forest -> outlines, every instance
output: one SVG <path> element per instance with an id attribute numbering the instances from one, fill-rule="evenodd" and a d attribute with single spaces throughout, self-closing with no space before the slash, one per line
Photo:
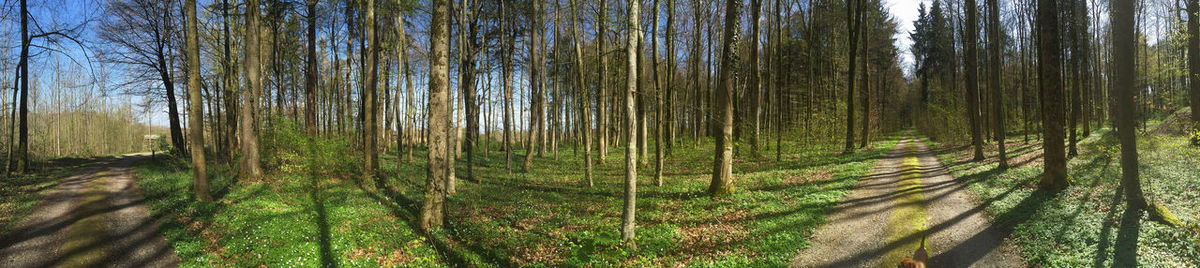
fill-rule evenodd
<path id="1" fill-rule="evenodd" d="M 1200 267 L 1200 110 L 1200 49 L 1200 0 L 166 0 L 0 0 L 0 169 L 0 267 L 893 267 Z"/>

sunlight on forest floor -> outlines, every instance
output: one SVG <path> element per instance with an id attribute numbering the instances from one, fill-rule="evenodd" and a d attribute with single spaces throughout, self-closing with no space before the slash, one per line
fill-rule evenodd
<path id="1" fill-rule="evenodd" d="M 1055 197 L 1035 190 L 1041 174 L 1041 143 L 1022 143 L 1017 136 L 1008 143 L 1011 168 L 1003 173 L 996 171 L 995 142 L 984 148 L 989 159 L 976 163 L 968 162 L 972 150 L 960 144 L 938 144 L 936 151 L 958 180 L 970 183 L 969 189 L 978 196 L 998 223 L 1012 231 L 1011 239 L 1017 242 L 1027 263 L 1032 266 L 1067 267 L 1131 267 L 1134 262 L 1145 267 L 1194 267 L 1200 265 L 1200 233 L 1172 228 L 1149 220 L 1145 215 L 1126 212 L 1123 191 L 1118 187 L 1120 174 L 1119 157 L 1120 150 L 1108 129 L 1102 129 L 1079 143 L 1080 154 L 1070 160 L 1068 168 L 1075 185 Z M 1200 219 L 1200 188 L 1194 187 L 1200 184 L 1200 150 L 1188 146 L 1184 137 L 1146 136 L 1139 137 L 1140 169 L 1147 198 L 1162 203 L 1194 227 Z"/>
<path id="2" fill-rule="evenodd" d="M 680 145 L 664 165 L 665 186 L 653 186 L 653 155 L 639 171 L 640 178 L 637 250 L 621 248 L 618 229 L 621 200 L 622 148 L 611 149 L 608 163 L 596 167 L 596 188 L 581 186 L 580 159 L 568 148 L 560 148 L 560 161 L 553 161 L 552 153 L 535 159 L 533 173 L 520 173 L 523 151 L 514 151 L 513 172 L 505 171 L 503 152 L 493 149 L 474 171 L 483 184 L 463 179 L 458 181 L 458 193 L 448 200 L 448 228 L 434 233 L 432 243 L 408 225 L 416 210 L 424 183 L 424 151 L 418 151 L 412 163 L 404 163 L 402 172 L 396 172 L 394 153 L 384 157 L 381 165 L 387 187 L 379 190 L 356 176 L 308 178 L 293 174 L 277 174 L 263 182 L 239 182 L 231 187 L 228 167 L 215 170 L 214 186 L 220 201 L 206 207 L 187 201 L 191 175 L 178 161 L 154 162 L 138 168 L 142 188 L 156 214 L 169 217 L 162 228 L 186 265 L 229 263 L 241 266 L 313 266 L 332 264 L 347 266 L 402 265 L 424 266 L 463 263 L 500 265 L 541 264 L 552 266 L 675 265 L 736 265 L 775 266 L 789 263 L 797 251 L 808 246 L 807 236 L 824 220 L 825 215 L 897 140 L 893 136 L 860 153 L 840 156 L 838 145 L 801 146 L 785 141 L 783 163 L 773 162 L 774 146 L 764 146 L 763 157 L 750 159 L 748 151 L 740 151 L 735 166 L 735 196 L 713 200 L 702 194 L 709 180 L 711 142 L 699 147 Z M 459 161 L 457 175 L 466 177 L 465 161 Z"/>

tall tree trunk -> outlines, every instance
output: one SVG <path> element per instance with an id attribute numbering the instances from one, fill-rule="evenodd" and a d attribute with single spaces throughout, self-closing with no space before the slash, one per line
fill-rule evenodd
<path id="1" fill-rule="evenodd" d="M 846 98 L 846 128 L 845 145 L 843 153 L 848 154 L 854 152 L 854 143 L 855 139 L 854 132 L 855 112 L 854 108 L 856 79 L 855 80 L 858 51 L 858 39 L 860 31 L 862 7 L 864 1 L 860 0 L 849 0 L 854 3 L 847 2 L 847 27 L 849 34 L 849 47 L 848 54 L 849 58 L 848 81 L 848 88 Z"/>
<path id="2" fill-rule="evenodd" d="M 1189 85 L 1189 92 L 1191 112 L 1191 120 L 1194 126 L 1200 126 L 1200 0 L 1187 0 L 1187 13 L 1189 14 L 1187 23 L 1188 41 L 1187 39 L 1188 55 L 1188 65 L 1190 82 Z"/>
<path id="3" fill-rule="evenodd" d="M 626 125 L 625 131 L 627 135 L 625 153 L 625 194 L 621 233 L 622 239 L 629 247 L 634 247 L 635 229 L 636 222 L 635 217 L 636 209 L 638 141 L 637 136 L 637 110 L 635 97 L 638 93 L 638 66 L 637 61 L 638 49 L 638 41 L 641 35 L 641 26 L 638 21 L 640 5 L 638 1 L 629 1 L 628 20 L 628 29 L 626 52 L 626 59 L 628 70 L 625 99 Z"/>
<path id="4" fill-rule="evenodd" d="M 514 34 L 507 32 L 512 30 L 512 20 L 506 13 L 508 7 L 503 0 L 500 5 L 501 19 L 501 41 L 502 45 L 501 52 L 503 54 L 502 65 L 502 76 L 504 76 L 503 87 L 503 110 L 505 165 L 506 170 L 511 172 L 512 151 L 513 137 L 513 113 L 512 100 L 513 96 L 511 84 L 512 82 L 512 62 L 512 55 L 514 48 Z"/>
<path id="5" fill-rule="evenodd" d="M 735 86 L 733 79 L 733 69 L 736 65 L 735 44 L 739 41 L 738 33 L 739 29 L 740 5 L 740 0 L 726 0 L 726 7 L 724 36 L 719 75 L 719 80 L 722 88 L 716 91 L 716 104 L 721 106 L 716 110 L 720 126 L 720 135 L 716 138 L 713 173 L 708 192 L 710 196 L 717 197 L 731 195 L 734 190 L 732 178 L 733 143 L 732 137 L 733 127 L 733 97 Z"/>
<path id="6" fill-rule="evenodd" d="M 317 13 L 316 8 L 317 0 L 308 0 L 307 3 L 307 39 L 308 44 L 307 49 L 307 57 L 305 78 L 305 90 L 306 100 L 305 115 L 306 129 L 309 136 L 316 136 L 316 111 L 317 107 L 316 100 L 317 75 L 316 36 L 316 19 Z"/>
<path id="7" fill-rule="evenodd" d="M 600 0 L 599 6 L 596 37 L 597 41 L 597 56 L 599 59 L 599 94 L 596 102 L 597 106 L 597 116 L 598 121 L 597 128 L 599 161 L 602 165 L 606 162 L 607 150 L 609 137 L 608 120 L 609 114 L 606 103 L 608 100 L 607 84 L 608 80 L 608 60 L 605 38 L 607 31 L 607 15 L 608 11 L 607 0 Z"/>
<path id="8" fill-rule="evenodd" d="M 665 127 L 664 114 L 663 91 L 658 84 L 659 80 L 658 67 L 658 41 L 659 11 L 659 1 L 655 0 L 652 18 L 653 17 L 651 45 L 652 56 L 651 76 L 653 80 L 652 86 L 654 87 L 655 101 L 655 120 L 658 124 L 655 129 L 655 182 L 656 186 L 663 186 L 662 172 L 663 158 L 663 131 Z"/>
<path id="9" fill-rule="evenodd" d="M 260 17 L 258 0 L 247 0 L 246 5 L 247 14 L 245 36 L 245 54 L 246 76 L 249 86 L 249 90 L 244 96 L 244 103 L 241 109 L 240 127 L 242 154 L 240 175 L 244 178 L 253 180 L 260 177 L 262 173 L 258 145 L 258 137 L 254 125 L 257 112 L 257 103 L 262 87 L 262 82 L 260 74 L 261 70 L 259 55 L 260 43 Z"/>
<path id="10" fill-rule="evenodd" d="M 749 74 L 750 81 L 748 90 L 752 99 L 750 109 L 753 119 L 753 132 L 751 136 L 751 153 L 756 156 L 760 155 L 760 130 L 762 94 L 759 47 L 761 19 L 760 16 L 762 0 L 751 0 L 750 18 L 751 28 L 749 55 L 750 54 L 749 62 L 751 70 Z"/>
<path id="11" fill-rule="evenodd" d="M 575 75 L 576 90 L 579 91 L 577 101 L 579 103 L 580 131 L 585 149 L 583 162 L 585 167 L 585 175 L 588 187 L 593 187 L 594 185 L 592 173 L 591 150 L 590 118 L 587 91 L 584 85 L 583 78 L 583 59 L 580 41 L 581 34 L 579 28 L 578 10 L 576 4 L 576 0 L 570 0 L 572 16 L 572 41 L 574 44 L 575 62 L 576 66 Z"/>
<path id="12" fill-rule="evenodd" d="M 533 61 L 529 66 L 530 76 L 530 110 L 529 127 L 526 129 L 530 139 L 526 145 L 526 154 L 523 165 L 524 172 L 528 172 L 532 170 L 532 164 L 533 156 L 542 137 L 542 121 L 544 121 L 542 109 L 543 95 L 543 82 L 542 65 L 543 65 L 541 48 L 542 36 L 544 32 L 542 20 L 542 16 L 541 1 L 534 1 L 533 13 L 533 24 L 530 28 L 532 39 L 532 43 L 530 47 L 531 57 Z"/>
<path id="13" fill-rule="evenodd" d="M 965 44 L 965 63 L 967 110 L 968 123 L 970 123 L 972 143 L 974 150 L 974 161 L 984 160 L 984 154 L 982 149 L 981 124 L 979 99 L 978 80 L 978 66 L 977 37 L 978 33 L 977 24 L 977 6 L 975 0 L 966 0 Z"/>
<path id="14" fill-rule="evenodd" d="M 28 71 L 29 51 L 30 41 L 28 29 L 28 12 L 26 0 L 20 0 L 21 32 L 21 44 L 19 64 L 20 81 L 20 103 L 18 108 L 19 112 L 19 128 L 17 152 L 17 159 L 15 172 L 19 174 L 26 173 L 29 165 L 28 152 L 28 104 L 28 82 L 29 78 Z"/>
<path id="15" fill-rule="evenodd" d="M 1003 170 L 1008 168 L 1006 149 L 1005 138 L 1004 104 L 1003 100 L 1004 96 L 1000 83 L 1001 75 L 1000 70 L 1003 65 L 1001 52 L 1002 40 L 1003 37 L 999 31 L 1000 24 L 999 15 L 998 0 L 987 0 L 989 13 L 988 26 L 990 60 L 993 68 L 989 68 L 989 87 L 992 93 L 994 112 L 993 112 L 996 127 L 995 132 L 998 143 L 999 162 L 998 167 Z"/>
<path id="16" fill-rule="evenodd" d="M 225 140 L 228 144 L 225 145 L 227 161 L 231 164 L 235 157 L 236 152 L 234 149 L 237 143 L 235 135 L 237 128 L 237 115 L 236 108 L 238 105 L 238 92 L 235 86 L 236 75 L 234 71 L 231 48 L 231 35 L 229 26 L 231 23 L 231 19 L 229 15 L 229 9 L 233 7 L 229 4 L 229 0 L 223 0 L 222 12 L 223 44 L 222 78 L 223 80 L 225 93 L 223 97 L 226 109 L 225 120 Z"/>
<path id="17" fill-rule="evenodd" d="M 429 150 L 428 157 L 429 166 L 422 206 L 418 221 L 421 228 L 427 232 L 435 228 L 439 228 L 443 225 L 444 217 L 445 185 L 448 173 L 447 164 L 452 159 L 447 159 L 450 144 L 447 135 L 448 124 L 451 119 L 448 107 L 449 101 L 449 67 L 448 60 L 449 27 L 448 0 L 432 0 L 432 17 L 430 25 L 431 62 L 428 101 Z"/>
<path id="18" fill-rule="evenodd" d="M 772 86 L 775 92 L 776 109 L 783 109 L 783 100 L 784 93 L 781 85 L 783 70 L 782 65 L 783 57 L 780 51 L 780 47 L 783 41 L 782 28 L 782 0 L 775 0 L 775 40 L 772 44 L 774 48 L 773 51 L 773 61 Z M 782 157 L 781 150 L 782 143 L 783 121 L 784 114 L 782 110 L 776 110 L 776 162 L 781 162 Z"/>
<path id="19" fill-rule="evenodd" d="M 1130 209 L 1138 210 L 1143 209 L 1147 206 L 1140 183 L 1138 163 L 1138 157 L 1134 117 L 1135 113 L 1134 100 L 1135 84 L 1137 73 L 1135 67 L 1136 43 L 1134 0 L 1115 0 L 1113 4 L 1113 9 L 1111 13 L 1113 40 L 1113 66 L 1116 70 L 1115 75 L 1112 98 L 1116 103 L 1117 133 L 1121 146 L 1121 160 L 1122 172 L 1121 185 L 1125 190 L 1127 203 Z M 1189 1 L 1189 5 L 1195 5 L 1195 0 Z"/>
<path id="20" fill-rule="evenodd" d="M 862 97 L 862 101 L 861 138 L 860 148 L 866 148 L 870 140 L 870 122 L 871 117 L 870 113 L 871 109 L 870 107 L 871 101 L 870 97 L 871 93 L 870 80 L 871 74 L 870 64 L 871 46 L 870 41 L 871 37 L 870 33 L 871 25 L 860 25 L 862 44 L 862 65 L 863 78 L 861 79 L 861 88 L 863 92 Z M 864 24 L 866 22 L 860 22 L 860 24 Z M 861 9 L 866 7 L 859 7 Z"/>
<path id="21" fill-rule="evenodd" d="M 677 130 L 675 113 L 677 112 L 674 85 L 674 72 L 676 68 L 674 44 L 673 40 L 674 32 L 674 0 L 665 0 L 667 3 L 667 15 L 665 39 L 666 44 L 667 70 L 665 85 L 666 94 L 665 98 L 667 112 L 664 120 L 664 125 L 666 129 L 664 134 L 666 139 L 665 148 L 667 154 L 672 154 Z"/>
<path id="22" fill-rule="evenodd" d="M 1066 156 L 1064 150 L 1064 130 L 1063 126 L 1064 102 L 1060 68 L 1062 59 L 1060 43 L 1057 1 L 1038 1 L 1038 7 L 1037 14 L 1038 18 L 1039 58 L 1039 81 L 1041 89 L 1044 136 L 1043 148 L 1044 172 L 1042 179 L 1039 184 L 1041 188 L 1056 192 L 1065 189 L 1068 185 L 1067 177 Z"/>
<path id="23" fill-rule="evenodd" d="M 377 145 L 378 139 L 378 102 L 377 97 L 379 41 L 377 37 L 377 23 L 375 17 L 375 1 L 366 1 L 365 8 L 364 24 L 363 28 L 366 40 L 370 44 L 366 47 L 365 80 L 362 97 L 364 104 L 363 136 L 365 153 L 365 161 L 364 181 L 368 182 L 373 181 L 378 165 L 378 149 Z"/>
<path id="24" fill-rule="evenodd" d="M 200 91 L 200 70 L 196 10 L 196 0 L 185 0 L 184 5 L 186 37 L 186 50 L 188 69 L 188 89 L 190 102 L 189 111 L 189 124 L 190 146 L 193 168 L 193 189 L 195 198 L 203 202 L 212 201 L 206 167 L 204 147 L 203 118 L 203 102 Z"/>

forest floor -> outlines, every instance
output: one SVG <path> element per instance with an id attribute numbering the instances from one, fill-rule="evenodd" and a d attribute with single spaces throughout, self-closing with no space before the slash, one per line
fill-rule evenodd
<path id="1" fill-rule="evenodd" d="M 896 265 L 924 243 L 930 255 L 929 266 L 934 267 L 1023 267 L 1020 256 L 1004 238 L 1006 234 L 991 225 L 974 195 L 965 190 L 966 185 L 949 174 L 931 151 L 918 139 L 907 137 L 899 142 L 884 159 L 879 160 L 870 175 L 860 180 L 852 192 L 841 200 L 825 225 L 818 229 L 812 238 L 814 245 L 797 255 L 792 265 L 799 267 L 880 267 Z"/>
<path id="2" fill-rule="evenodd" d="M 13 203 L 18 206 L 31 200 L 41 200 L 36 207 L 27 210 L 29 216 L 18 222 L 0 240 L 4 246 L 0 250 L 0 267 L 89 267 L 101 265 L 111 267 L 153 267 L 174 266 L 179 260 L 159 232 L 157 219 L 150 217 L 149 211 L 134 184 L 130 166 L 139 161 L 148 158 L 149 154 L 134 154 L 130 155 L 82 160 L 73 163 L 89 163 L 68 177 L 62 170 L 45 174 L 41 183 L 29 183 L 52 189 L 42 195 L 39 191 L 27 191 L 24 198 Z"/>
<path id="3" fill-rule="evenodd" d="M 1200 267 L 1200 191 L 1200 148 L 1188 145 L 1187 137 L 1152 135 L 1139 131 L 1138 143 L 1141 179 L 1147 198 L 1168 208 L 1188 226 L 1175 228 L 1152 221 L 1144 213 L 1127 210 L 1120 182 L 1120 148 L 1110 129 L 1097 129 L 1079 141 L 1079 154 L 1068 161 L 1068 169 L 1073 185 L 1056 195 L 1036 190 L 1042 173 L 1041 144 L 1035 140 L 1026 143 L 1023 136 L 1009 135 L 1007 146 L 1010 168 L 1003 171 L 997 169 L 997 147 L 994 141 L 984 146 L 985 161 L 971 161 L 972 149 L 961 142 L 928 143 L 951 174 L 968 183 L 967 188 L 977 196 L 988 213 L 995 216 L 994 227 L 1008 232 L 1028 266 L 1040 267 Z"/>
<path id="4" fill-rule="evenodd" d="M 558 161 L 550 150 L 533 160 L 532 172 L 521 172 L 524 150 L 514 150 L 511 171 L 505 169 L 505 156 L 494 140 L 489 154 L 476 154 L 475 180 L 459 179 L 456 193 L 447 200 L 447 227 L 425 236 L 412 227 L 421 198 L 425 175 L 425 151 L 417 149 L 411 161 L 398 161 L 393 152 L 380 159 L 382 185 L 363 181 L 360 174 L 344 174 L 327 167 L 308 171 L 286 164 L 260 181 L 234 181 L 227 165 L 210 165 L 216 202 L 210 205 L 196 205 L 189 197 L 190 174 L 184 161 L 155 161 L 136 169 L 139 185 L 150 198 L 150 209 L 166 219 L 162 230 L 183 261 L 181 266 L 337 266 L 360 267 L 393 266 L 467 266 L 486 267 L 545 266 L 549 267 L 628 266 L 776 267 L 789 265 L 800 249 L 808 247 L 812 231 L 824 221 L 827 214 L 897 141 L 898 136 L 882 136 L 869 147 L 852 154 L 841 154 L 841 144 L 807 144 L 784 140 L 781 163 L 774 160 L 775 145 L 763 146 L 762 156 L 754 156 L 747 146 L 738 146 L 734 166 L 736 191 L 732 197 L 713 199 L 703 194 L 709 182 L 713 147 L 711 141 L 681 140 L 664 164 L 664 186 L 654 186 L 653 157 L 639 168 L 639 183 L 636 248 L 623 247 L 618 236 L 622 201 L 623 148 L 610 149 L 607 163 L 595 166 L 595 187 L 585 186 L 580 157 L 569 147 L 560 147 Z M 361 170 L 361 159 L 335 153 L 317 158 L 344 161 L 345 170 Z M 458 160 L 457 176 L 466 178 L 466 161 Z"/>

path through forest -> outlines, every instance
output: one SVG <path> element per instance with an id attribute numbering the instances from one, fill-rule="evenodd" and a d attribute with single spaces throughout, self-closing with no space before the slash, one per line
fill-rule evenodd
<path id="1" fill-rule="evenodd" d="M 74 175 L 63 179 L 57 187 L 51 190 L 29 216 L 16 224 L 15 228 L 0 238 L 0 267 L 174 267 L 179 261 L 160 233 L 157 221 L 152 218 L 134 183 L 131 166 L 138 161 L 149 157 L 149 153 L 100 158 Z"/>
<path id="2" fill-rule="evenodd" d="M 983 208 L 962 182 L 956 180 L 921 141 L 907 135 L 885 157 L 878 162 L 870 175 L 860 180 L 853 191 L 842 199 L 828 219 L 828 223 L 817 230 L 811 240 L 813 245 L 796 256 L 791 266 L 798 267 L 893 267 L 917 248 L 922 239 L 927 239 L 927 248 L 931 258 L 929 267 L 1024 267 L 1015 247 L 1004 241 L 1005 232 L 991 223 Z"/>

